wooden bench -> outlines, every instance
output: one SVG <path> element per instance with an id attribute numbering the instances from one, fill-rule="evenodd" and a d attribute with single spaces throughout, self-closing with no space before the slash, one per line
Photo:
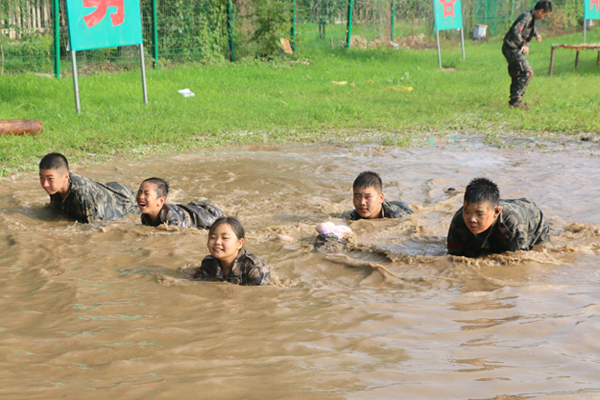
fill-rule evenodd
<path id="1" fill-rule="evenodd" d="M 579 67 L 578 66 L 579 58 L 579 54 L 581 50 L 598 50 L 597 66 L 600 65 L 600 44 L 582 44 L 578 45 L 552 45 L 551 53 L 551 57 L 549 71 L 549 76 L 552 76 L 553 70 L 555 51 L 558 48 L 573 49 L 577 49 L 575 63 L 575 68 Z"/>

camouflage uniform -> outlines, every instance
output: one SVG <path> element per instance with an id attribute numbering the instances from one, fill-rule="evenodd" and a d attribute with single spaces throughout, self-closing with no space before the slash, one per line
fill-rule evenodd
<path id="1" fill-rule="evenodd" d="M 335 253 L 340 252 L 344 250 L 348 244 L 348 240 L 345 240 L 332 233 L 329 233 L 325 235 L 317 234 L 314 244 L 314 250 L 312 250 L 316 252 L 329 253 Z"/>
<path id="2" fill-rule="evenodd" d="M 405 202 L 401 201 L 384 201 L 382 205 L 381 218 L 401 218 L 413 214 L 413 212 L 409 205 Z M 355 220 L 363 219 L 356 210 L 352 210 L 344 213 L 343 217 L 346 219 Z"/>
<path id="3" fill-rule="evenodd" d="M 517 18 L 505 36 L 503 41 L 502 52 L 508 62 L 508 72 L 512 79 L 510 90 L 511 103 L 519 102 L 524 95 L 527 87 L 533 75 L 533 70 L 523 54 L 522 53 L 522 48 L 528 45 L 532 38 L 536 37 L 538 34 L 535 24 L 533 10 L 523 13 Z"/>
<path id="4" fill-rule="evenodd" d="M 542 211 L 532 202 L 526 199 L 517 199 L 513 200 L 500 200 L 499 204 L 501 211 L 499 216 L 488 230 L 477 235 L 473 234 L 466 225 L 463 218 L 463 206 L 456 212 L 451 223 L 448 234 L 448 254 L 470 257 L 477 257 L 493 253 L 499 253 L 507 251 L 530 250 L 533 245 L 550 241 L 548 221 L 544 218 Z"/>
<path id="5" fill-rule="evenodd" d="M 142 214 L 141 219 L 142 224 L 155 227 L 164 224 L 181 227 L 204 229 L 202 228 L 209 228 L 218 218 L 226 216 L 220 209 L 205 202 L 196 201 L 191 202 L 186 205 L 180 204 L 164 204 L 157 217 L 153 222 L 147 214 Z"/>
<path id="6" fill-rule="evenodd" d="M 64 214 L 80 222 L 87 223 L 92 223 L 98 220 L 102 220 L 109 221 L 125 217 L 130 214 L 140 212 L 136 202 L 136 197 L 133 191 L 129 188 L 117 182 L 109 182 L 104 185 L 95 181 L 70 172 L 69 185 L 68 191 L 64 199 L 58 193 L 49 196 L 53 206 L 58 209 Z"/>
<path id="7" fill-rule="evenodd" d="M 198 271 L 195 273 L 194 278 L 200 280 L 208 280 L 212 278 L 222 281 L 227 281 L 234 284 L 251 285 L 266 285 L 270 279 L 270 270 L 261 259 L 256 256 L 241 249 L 233 264 L 232 269 L 226 278 L 222 273 L 220 260 L 210 255 L 204 258 Z"/>

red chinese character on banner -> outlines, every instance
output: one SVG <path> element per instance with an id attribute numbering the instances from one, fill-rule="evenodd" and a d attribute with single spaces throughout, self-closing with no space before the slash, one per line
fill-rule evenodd
<path id="1" fill-rule="evenodd" d="M 440 0 L 441 5 L 442 3 L 443 11 L 444 11 L 443 18 L 449 18 L 447 17 L 455 18 L 454 7 L 456 0 Z"/>
<path id="2" fill-rule="evenodd" d="M 83 7 L 96 7 L 96 10 L 89 14 L 84 16 L 84 19 L 88 28 L 91 28 L 103 20 L 106 16 L 108 7 L 116 7 L 116 11 L 110 14 L 113 26 L 121 25 L 124 21 L 124 0 L 83 0 Z"/>
<path id="3" fill-rule="evenodd" d="M 594 7 L 593 8 L 594 4 L 596 7 L 596 11 L 599 11 L 600 7 L 600 0 L 591 0 L 590 3 L 590 10 L 593 11 Z"/>

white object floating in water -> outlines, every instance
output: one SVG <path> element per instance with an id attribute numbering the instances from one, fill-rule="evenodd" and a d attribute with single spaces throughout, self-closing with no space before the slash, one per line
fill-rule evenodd
<path id="1" fill-rule="evenodd" d="M 191 92 L 189 88 L 187 88 L 177 91 L 185 97 L 193 97 L 196 95 L 192 92 Z"/>
<path id="2" fill-rule="evenodd" d="M 315 229 L 321 236 L 325 236 L 328 234 L 333 234 L 340 239 L 347 235 L 352 233 L 351 228 L 341 225 L 336 225 L 331 222 L 325 222 L 317 225 Z"/>

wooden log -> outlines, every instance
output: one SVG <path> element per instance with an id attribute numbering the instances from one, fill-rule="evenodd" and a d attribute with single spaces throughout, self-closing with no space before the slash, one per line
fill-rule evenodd
<path id="1" fill-rule="evenodd" d="M 5 135 L 16 135 L 20 136 L 27 135 L 35 135 L 43 132 L 43 127 L 42 123 L 38 120 L 28 120 L 18 119 L 16 120 L 0 120 L 0 136 Z"/>

